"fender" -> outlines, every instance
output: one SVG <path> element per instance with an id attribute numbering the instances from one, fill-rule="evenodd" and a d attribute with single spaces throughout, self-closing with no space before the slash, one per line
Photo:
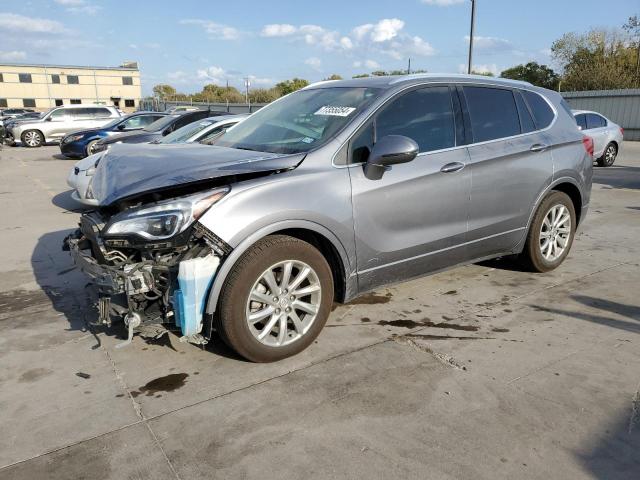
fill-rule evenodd
<path id="1" fill-rule="evenodd" d="M 222 287 L 228 275 L 232 268 L 241 256 L 253 245 L 259 240 L 275 232 L 288 229 L 303 229 L 310 230 L 322 235 L 330 241 L 340 256 L 345 269 L 344 273 L 347 285 L 346 288 L 346 295 L 347 299 L 353 296 L 357 290 L 357 278 L 354 272 L 348 271 L 349 261 L 345 248 L 337 237 L 327 228 L 317 223 L 306 220 L 298 219 L 300 220 L 287 220 L 278 222 L 265 227 L 253 233 L 238 244 L 220 267 L 216 273 L 209 293 L 206 310 L 206 313 L 210 315 L 214 314 Z"/>
<path id="2" fill-rule="evenodd" d="M 522 250 L 524 242 L 528 234 L 533 217 L 540 204 L 550 191 L 554 190 L 554 187 L 562 183 L 571 183 L 579 190 L 582 201 L 583 201 L 583 187 L 577 182 L 575 178 L 566 176 L 555 179 L 542 191 L 536 200 L 532 209 L 530 212 L 529 216 L 523 236 L 513 250 L 513 253 L 518 253 Z M 582 209 L 584 213 L 584 209 L 589 205 L 582 203 Z M 585 217 L 581 214 L 581 220 Z"/>

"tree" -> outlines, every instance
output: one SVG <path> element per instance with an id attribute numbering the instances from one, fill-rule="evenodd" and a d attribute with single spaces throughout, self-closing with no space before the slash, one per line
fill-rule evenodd
<path id="1" fill-rule="evenodd" d="M 488 71 L 478 71 L 472 70 L 471 74 L 476 75 L 484 76 L 489 77 L 494 77 L 494 75 L 492 72 Z"/>
<path id="2" fill-rule="evenodd" d="M 593 29 L 584 34 L 570 33 L 566 34 L 554 42 L 551 48 L 554 60 L 562 67 L 562 90 L 590 90 L 636 88 L 640 87 L 640 80 L 637 73 L 637 52 L 636 47 L 631 40 L 630 34 L 621 29 L 608 30 L 598 29 Z"/>
<path id="3" fill-rule="evenodd" d="M 504 70 L 499 77 L 529 82 L 534 85 L 548 89 L 557 90 L 560 77 L 559 75 L 546 65 L 542 65 L 535 62 L 530 62 L 524 65 L 522 64 Z"/>
<path id="4" fill-rule="evenodd" d="M 281 96 L 280 91 L 275 88 L 267 89 L 261 88 L 249 90 L 249 98 L 251 103 L 269 103 L 275 100 Z"/>
<path id="5" fill-rule="evenodd" d="M 365 73 L 363 74 L 357 74 L 352 76 L 352 78 L 366 78 L 370 76 L 370 75 Z"/>
<path id="6" fill-rule="evenodd" d="M 281 95 L 286 95 L 302 88 L 303 88 L 310 84 L 307 80 L 298 78 L 297 77 L 290 80 L 286 80 L 282 82 L 276 84 L 275 88 L 278 89 Z"/>
<path id="7" fill-rule="evenodd" d="M 160 84 L 153 87 L 153 92 L 154 96 L 162 98 L 162 99 L 176 95 L 176 89 L 168 84 Z"/>
<path id="8" fill-rule="evenodd" d="M 637 51 L 636 66 L 636 80 L 640 86 L 640 19 L 637 14 L 630 17 L 625 25 L 623 25 L 623 30 L 631 37 Z"/>
<path id="9" fill-rule="evenodd" d="M 323 80 L 342 80 L 343 78 L 343 77 L 337 74 L 332 74 L 332 75 L 325 79 Z"/>

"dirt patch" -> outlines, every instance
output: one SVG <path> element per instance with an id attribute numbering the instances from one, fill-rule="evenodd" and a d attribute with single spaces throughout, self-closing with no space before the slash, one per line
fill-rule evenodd
<path id="1" fill-rule="evenodd" d="M 448 329 L 467 331 L 477 331 L 479 327 L 472 325 L 462 325 L 442 322 L 438 323 L 433 322 L 428 319 L 425 319 L 421 321 L 416 321 L 408 319 L 397 320 L 387 321 L 383 320 L 378 322 L 378 325 L 386 326 L 390 326 L 408 329 L 422 327 L 430 327 Z"/>
<path id="2" fill-rule="evenodd" d="M 172 392 L 184 386 L 185 380 L 190 376 L 185 373 L 178 373 L 176 374 L 171 374 L 154 379 L 141 387 L 136 391 L 131 392 L 131 394 L 134 398 L 142 394 L 146 396 L 152 396 L 159 392 Z"/>
<path id="3" fill-rule="evenodd" d="M 34 382 L 49 375 L 53 373 L 53 371 L 47 368 L 35 368 L 29 370 L 25 372 L 19 377 L 18 381 L 21 383 L 27 383 Z"/>
<path id="4" fill-rule="evenodd" d="M 492 332 L 505 333 L 510 332 L 510 330 L 506 328 L 492 328 L 491 330 Z"/>

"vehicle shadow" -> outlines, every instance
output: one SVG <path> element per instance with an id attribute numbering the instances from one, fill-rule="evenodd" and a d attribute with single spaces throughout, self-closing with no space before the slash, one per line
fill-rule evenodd
<path id="1" fill-rule="evenodd" d="M 52 154 L 52 158 L 54 159 L 61 160 L 74 160 L 60 153 L 56 153 L 58 154 Z"/>
<path id="2" fill-rule="evenodd" d="M 123 342 L 127 337 L 127 330 L 121 318 L 112 317 L 112 327 L 95 325 L 98 319 L 97 296 L 86 275 L 76 268 L 68 252 L 62 250 L 64 238 L 73 232 L 74 228 L 45 233 L 38 240 L 31 256 L 31 264 L 37 284 L 47 296 L 54 310 L 63 316 L 68 323 L 67 331 L 78 331 L 91 333 L 95 339 L 95 344 L 91 347 L 96 350 L 102 346 L 101 336 L 113 337 Z M 227 347 L 215 334 L 212 339 L 205 347 L 207 351 L 230 359 L 243 360 L 238 355 Z M 165 347 L 169 350 L 177 351 L 175 347 L 180 338 L 172 333 L 168 333 L 157 339 L 140 337 L 147 344 Z"/>
<path id="3" fill-rule="evenodd" d="M 623 411 L 616 418 L 605 430 L 602 434 L 592 435 L 591 445 L 582 448 L 573 454 L 587 471 L 592 472 L 594 478 L 606 480 L 618 480 L 637 478 L 640 471 L 640 398 L 636 392 L 635 397 L 630 399 L 630 407 L 629 412 Z"/>
<path id="4" fill-rule="evenodd" d="M 614 166 L 610 167 L 602 168 L 594 168 L 593 175 L 593 182 L 599 184 L 604 185 L 604 189 L 614 189 L 618 188 L 631 189 L 640 189 L 640 167 L 622 166 Z"/>
<path id="5" fill-rule="evenodd" d="M 78 213 L 87 210 L 92 208 L 87 206 L 86 206 L 77 201 L 73 199 L 71 195 L 74 190 L 68 190 L 55 195 L 51 200 L 54 205 L 66 211 L 71 212 Z"/>
<path id="6" fill-rule="evenodd" d="M 609 316 L 601 315 L 592 313 L 566 310 L 558 308 L 535 305 L 529 305 L 537 311 L 566 316 L 602 325 L 621 330 L 633 333 L 640 333 L 640 306 L 624 304 L 608 300 L 582 295 L 571 295 L 570 298 L 590 308 L 628 318 L 630 320 L 613 318 Z"/>
<path id="7" fill-rule="evenodd" d="M 516 255 L 508 255 L 510 256 L 501 257 L 483 261 L 476 264 L 487 268 L 519 272 L 525 272 L 529 271 L 526 266 L 522 262 Z"/>

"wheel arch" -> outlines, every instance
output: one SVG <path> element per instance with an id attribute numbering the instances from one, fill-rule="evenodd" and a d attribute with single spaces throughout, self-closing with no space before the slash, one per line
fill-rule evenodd
<path id="1" fill-rule="evenodd" d="M 235 264 L 244 253 L 259 240 L 269 235 L 278 234 L 288 235 L 308 242 L 315 246 L 323 255 L 329 264 L 334 278 L 335 292 L 335 300 L 342 302 L 347 300 L 353 296 L 356 290 L 355 277 L 348 269 L 349 262 L 347 252 L 341 242 L 332 232 L 322 225 L 306 220 L 290 220 L 276 223 L 263 228 L 250 235 L 237 245 L 221 265 L 216 273 L 208 295 L 206 310 L 206 314 L 213 315 L 217 308 L 220 293 L 228 275 Z"/>

